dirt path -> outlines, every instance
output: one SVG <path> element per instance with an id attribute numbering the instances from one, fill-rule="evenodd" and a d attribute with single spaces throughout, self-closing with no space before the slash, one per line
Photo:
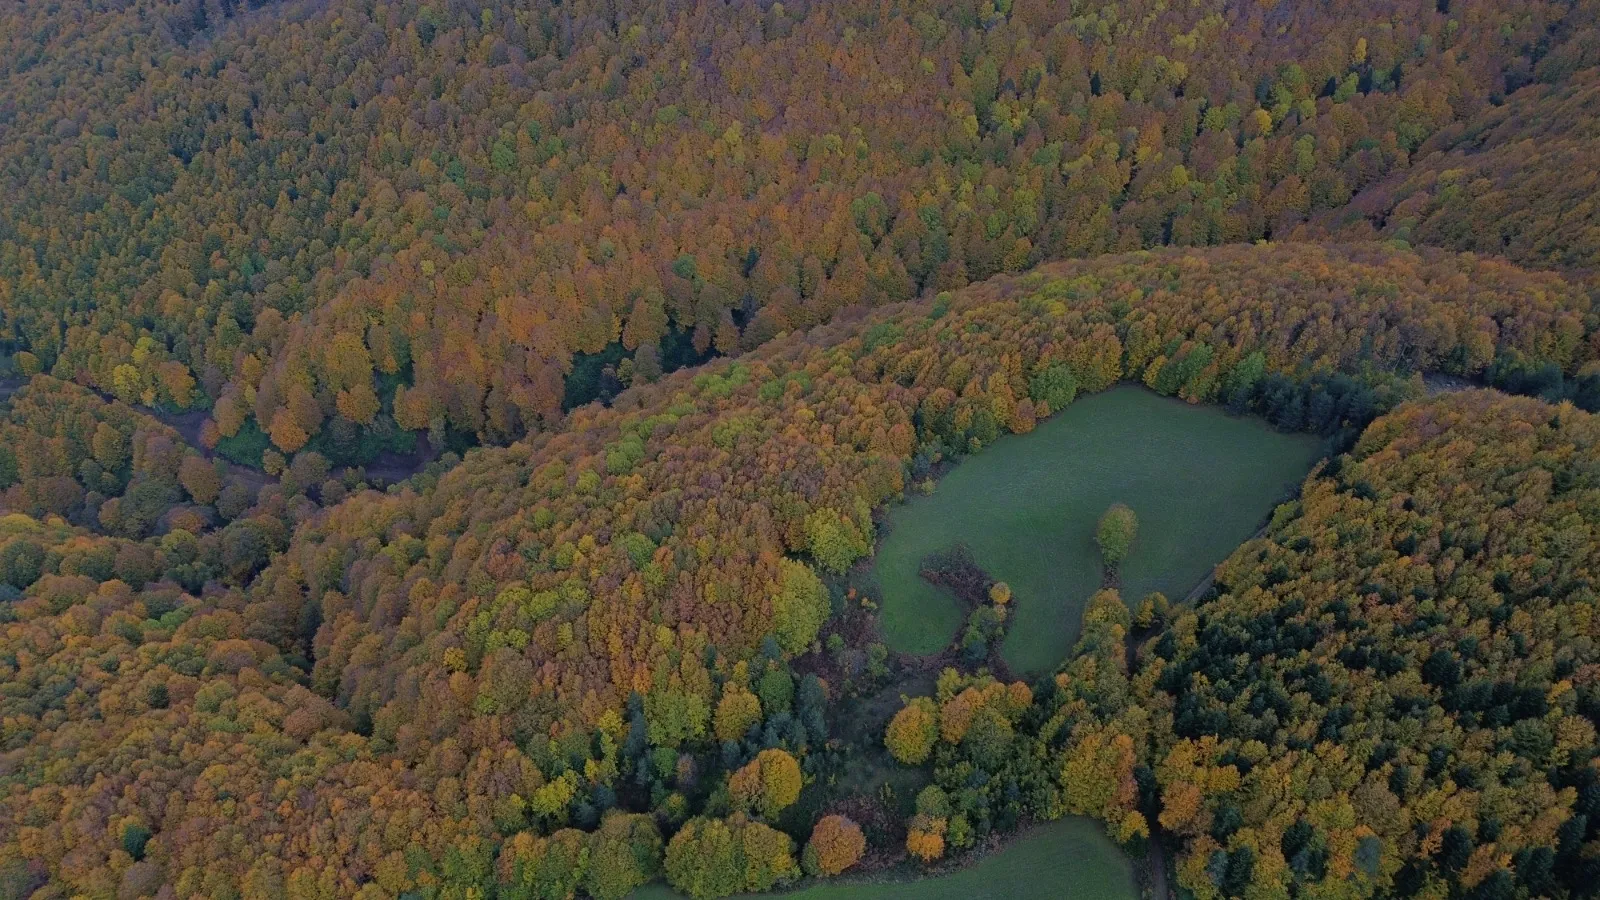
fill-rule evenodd
<path id="1" fill-rule="evenodd" d="M 202 427 L 208 416 L 201 410 L 190 410 L 179 413 L 167 411 L 135 404 L 134 408 L 176 430 L 187 444 L 210 462 L 219 458 L 213 449 L 206 446 L 200 437 Z M 222 462 L 227 467 L 230 477 L 241 480 L 255 490 L 278 480 L 261 470 L 238 464 L 224 458 Z M 101 397 L 109 402 L 116 399 L 96 390 Z"/>
<path id="2" fill-rule="evenodd" d="M 1161 828 L 1157 825 L 1152 828 L 1150 839 L 1147 842 L 1144 864 L 1146 883 L 1148 895 L 1156 900 L 1170 900 L 1175 896 L 1168 881 L 1168 872 L 1169 856 Z"/>

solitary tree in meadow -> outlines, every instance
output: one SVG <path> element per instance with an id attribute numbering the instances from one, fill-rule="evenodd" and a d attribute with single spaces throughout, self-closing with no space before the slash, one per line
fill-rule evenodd
<path id="1" fill-rule="evenodd" d="M 1127 555 L 1136 536 L 1138 524 L 1134 512 L 1127 506 L 1121 503 L 1115 503 L 1108 508 L 1099 521 L 1096 534 L 1096 541 L 1101 551 L 1104 564 L 1108 569 L 1115 569 Z"/>

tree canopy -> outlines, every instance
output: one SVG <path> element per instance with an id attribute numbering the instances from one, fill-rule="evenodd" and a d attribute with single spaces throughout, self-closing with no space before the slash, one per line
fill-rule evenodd
<path id="1" fill-rule="evenodd" d="M 1136 536 L 1138 525 L 1137 518 L 1132 509 L 1121 503 L 1116 503 L 1107 509 L 1097 523 L 1095 539 L 1107 568 L 1113 570 L 1125 559 L 1131 549 Z"/>

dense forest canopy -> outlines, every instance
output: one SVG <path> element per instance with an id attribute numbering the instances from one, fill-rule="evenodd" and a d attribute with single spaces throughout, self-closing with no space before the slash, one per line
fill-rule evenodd
<path id="1" fill-rule="evenodd" d="M 1128 851 L 1171 862 L 1142 885 L 1209 897 L 1585 897 L 1600 891 L 1600 699 L 1593 619 L 1600 504 L 1600 227 L 1594 193 L 1600 61 L 1596 0 L 750 2 L 387 0 L 0 0 L 0 898 L 621 898 L 657 879 L 696 899 L 789 887 L 802 879 L 959 866 L 1031 822 L 1087 815 Z M 888 505 L 1076 400 L 1122 382 L 1326 438 L 1329 455 L 1190 598 L 1120 595 L 1116 533 L 1071 655 L 1030 683 L 993 651 L 1024 596 L 954 548 L 927 558 L 922 575 L 971 607 L 963 634 L 937 655 L 896 654 L 881 640 L 869 564 Z"/>
<path id="2" fill-rule="evenodd" d="M 528 726 L 543 732 L 555 718 L 587 730 L 579 700 L 598 691 L 597 717 L 633 691 L 668 690 L 656 658 L 700 641 L 736 657 L 757 649 L 776 613 L 762 597 L 784 581 L 787 555 L 806 556 L 820 572 L 840 573 L 872 547 L 872 510 L 938 457 L 968 452 L 1010 431 L 1025 431 L 1052 408 L 1040 389 L 1059 371 L 1085 392 L 1139 378 L 1163 393 L 1260 409 L 1283 427 L 1327 432 L 1363 423 L 1381 407 L 1416 392 L 1406 373 L 1437 369 L 1478 375 L 1500 354 L 1552 360 L 1569 371 L 1591 357 L 1588 298 L 1556 278 L 1458 257 L 1289 245 L 1278 249 L 1229 248 L 1206 255 L 1113 256 L 997 281 L 929 306 L 774 344 L 759 354 L 623 394 L 611 409 L 583 409 L 561 434 L 473 456 L 427 491 L 358 496 L 306 530 L 261 582 L 260 610 L 277 609 L 269 621 L 297 621 L 305 604 L 321 608 L 317 672 L 346 702 L 416 733 L 452 734 L 458 727 L 457 705 L 428 692 L 449 646 L 463 645 L 470 673 L 498 630 L 527 632 L 524 654 L 545 677 L 545 710 L 530 710 Z M 545 600 L 538 616 L 503 597 L 508 582 Z M 388 649 L 351 665 L 360 646 Z"/>
<path id="3" fill-rule="evenodd" d="M 1177 617 L 1146 657 L 1139 677 L 1158 718 L 1156 778 L 1163 787 L 1162 823 L 1188 842 L 1179 877 L 1201 896 L 1213 895 L 1205 869 L 1222 853 L 1231 872 L 1253 857 L 1252 882 L 1287 886 L 1348 877 L 1389 885 L 1402 894 L 1443 887 L 1489 897 L 1593 890 L 1599 785 L 1593 762 L 1595 708 L 1593 614 L 1599 418 L 1566 408 L 1472 392 L 1399 411 L 1374 423 L 1354 449 L 1308 481 L 1297 504 L 1281 510 L 1268 536 L 1240 548 L 1218 571 L 1217 598 Z M 1194 777 L 1230 767 L 1237 772 L 1236 787 Z"/>
<path id="4" fill-rule="evenodd" d="M 1597 164 L 1594 156 L 1599 145 L 1600 71 L 1588 68 L 1557 85 L 1534 85 L 1513 95 L 1505 102 L 1439 131 L 1418 150 L 1414 166 L 1364 190 L 1347 208 L 1321 214 L 1316 223 L 1348 237 L 1371 237 L 1374 225 L 1382 234 L 1428 244 L 1501 255 L 1527 265 L 1593 270 L 1600 261 L 1600 233 L 1594 225 Z"/>
<path id="5" fill-rule="evenodd" d="M 1406 167 L 1430 136 L 1479 114 L 1531 81 L 1559 81 L 1589 60 L 1593 2 L 1148 3 L 948 2 L 925 4 L 575 2 L 510 9 L 478 2 L 141 2 L 12 4 L 4 11 L 0 156 L 0 337 L 24 374 L 42 369 L 130 400 L 210 409 L 209 442 L 266 437 L 289 453 L 329 430 L 346 442 L 360 429 L 398 427 L 506 441 L 559 420 L 572 358 L 616 346 L 630 357 L 620 379 L 656 377 L 671 329 L 691 332 L 696 350 L 734 353 L 852 306 L 905 300 L 1055 258 L 1170 244 L 1188 246 L 1287 236 L 1297 224 Z"/>

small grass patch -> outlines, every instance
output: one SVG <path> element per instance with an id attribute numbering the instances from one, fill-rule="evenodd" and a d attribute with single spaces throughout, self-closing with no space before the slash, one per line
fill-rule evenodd
<path id="1" fill-rule="evenodd" d="M 840 881 L 824 882 L 776 896 L 788 900 L 967 900 L 971 898 L 1008 898 L 1012 900 L 1131 900 L 1137 896 L 1131 859 L 1106 836 L 1103 824 L 1080 817 L 1043 824 L 1021 835 L 999 851 L 954 874 L 910 880 Z M 658 881 L 633 894 L 635 900 L 664 900 L 678 896 Z"/>
<path id="2" fill-rule="evenodd" d="M 221 438 L 215 448 L 215 452 L 231 463 L 260 470 L 263 464 L 263 454 L 270 445 L 270 438 L 259 428 L 253 416 L 245 419 L 235 435 Z"/>
<path id="3" fill-rule="evenodd" d="M 881 596 L 881 633 L 890 647 L 904 652 L 930 654 L 948 646 L 963 624 L 965 610 L 952 595 L 918 576 L 927 555 L 964 543 L 989 575 L 1010 585 L 1016 598 L 1001 654 L 1016 673 L 1048 672 L 1066 656 L 1078 636 L 1082 607 L 1103 580 L 1100 554 L 1094 539 L 1097 521 L 1112 503 L 1125 503 L 1138 515 L 1138 535 L 1119 571 L 1122 595 L 1131 605 L 1153 590 L 1179 600 L 1258 527 L 1277 501 L 1302 479 L 1323 452 L 1319 438 L 1275 432 L 1259 419 L 1231 417 L 1219 408 L 1190 405 L 1131 385 L 1080 398 L 1029 434 L 1007 437 L 952 468 L 929 497 L 914 497 L 889 513 L 887 532 L 871 572 Z"/>

